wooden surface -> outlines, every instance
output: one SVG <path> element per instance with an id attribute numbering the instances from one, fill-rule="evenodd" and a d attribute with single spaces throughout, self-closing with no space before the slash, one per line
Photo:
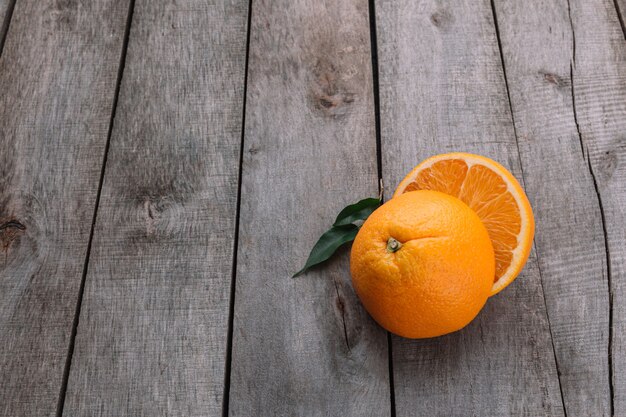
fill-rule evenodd
<path id="1" fill-rule="evenodd" d="M 246 0 L 123 1 L 0 0 L 0 76 L 0 257 L 0 416 L 416 416 L 620 416 L 626 413 L 626 39 L 624 0 L 513 1 L 355 0 L 336 2 Z M 350 284 L 347 247 L 329 263 L 294 280 L 289 277 L 302 266 L 312 245 L 344 205 L 378 194 L 378 179 L 383 178 L 389 196 L 406 172 L 427 156 L 450 151 L 483 153 L 507 166 L 524 186 L 533 205 L 536 223 L 535 247 L 524 271 L 514 284 L 490 300 L 474 322 L 455 334 L 417 342 L 389 335 L 367 315 Z"/>
<path id="2" fill-rule="evenodd" d="M 0 267 L 0 416 L 55 416 L 63 392 L 64 376 L 89 239 L 114 96 L 128 4 L 115 1 L 88 2 L 78 9 L 64 3 L 21 0 L 15 7 L 0 62 L 0 236 L 2 250 Z"/>
<path id="3" fill-rule="evenodd" d="M 12 15 L 13 8 L 14 4 L 14 0 L 0 0 L 0 55 L 1 55 L 3 47 L 5 36 L 8 30 L 9 25 Z"/>
<path id="4" fill-rule="evenodd" d="M 350 283 L 346 251 L 325 268 L 295 279 L 290 278 L 302 265 L 315 241 L 330 225 L 341 207 L 365 197 L 377 195 L 376 145 L 367 1 L 362 0 L 313 2 L 285 0 L 280 2 L 260 1 L 253 3 L 246 110 L 238 259 L 235 298 L 230 415 L 384 416 L 390 414 L 387 343 L 386 333 L 370 319 L 356 298 Z"/>
<path id="5" fill-rule="evenodd" d="M 572 71 L 575 67 L 573 46 L 574 38 L 567 5 L 544 1 L 527 2 L 524 6 L 515 2 L 495 1 L 499 24 L 510 29 L 501 33 L 502 47 L 524 175 L 525 185 L 535 207 L 537 255 L 541 272 L 565 406 L 568 415 L 610 415 L 609 364 L 607 353 L 609 320 L 609 298 L 604 236 L 601 212 L 592 174 L 589 170 L 585 146 L 579 129 L 581 109 L 576 80 L 572 84 Z M 567 201 L 566 205 L 557 203 Z"/>
<path id="6" fill-rule="evenodd" d="M 101 416 L 164 415 L 196 416 L 219 415 L 222 409 L 234 240 L 246 48 L 247 3 L 236 1 L 208 5 L 202 1 L 187 1 L 185 5 L 168 1 L 136 0 L 131 29 L 95 230 L 66 400 L 65 415 L 97 415 Z M 213 27 L 213 31 L 198 31 L 203 27 Z M 148 83 L 143 76 L 152 74 Z"/>
<path id="7" fill-rule="evenodd" d="M 451 8 L 434 1 L 379 2 L 376 9 L 379 47 L 383 179 L 389 184 L 397 184 L 415 164 L 433 154 L 455 151 L 463 151 L 487 155 L 503 163 L 523 182 L 491 8 L 488 1 L 458 2 Z M 440 338 L 416 341 L 393 337 L 393 361 L 397 416 L 424 415 L 465 416 L 470 415 L 562 415 L 559 387 L 537 263 L 533 255 L 520 279 L 501 294 L 489 300 L 477 319 L 462 331 Z M 525 363 L 533 366 L 511 366 L 516 363 Z"/>
<path id="8" fill-rule="evenodd" d="M 626 47 L 621 26 L 610 1 L 596 0 L 591 2 L 583 1 L 571 1 L 572 28 L 576 41 L 576 53 L 573 60 L 573 84 L 582 142 L 599 203 L 605 236 L 605 259 L 609 268 L 605 271 L 608 280 L 608 304 L 609 324 L 605 330 L 609 340 L 604 350 L 608 353 L 610 408 L 612 414 L 617 416 L 626 414 L 626 298 L 626 163 Z"/>
<path id="9" fill-rule="evenodd" d="M 626 0 L 614 0 L 614 5 L 615 7 L 618 20 L 625 40 L 626 38 Z M 610 6 L 609 9 L 609 14 L 610 12 Z"/>

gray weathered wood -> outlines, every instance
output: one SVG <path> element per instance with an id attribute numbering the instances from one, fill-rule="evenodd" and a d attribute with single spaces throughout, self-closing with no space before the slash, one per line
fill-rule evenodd
<path id="1" fill-rule="evenodd" d="M 136 0 L 134 10 L 127 54 L 94 237 L 64 411 L 65 416 L 218 416 L 222 413 L 234 240 L 243 101 L 248 0 L 208 2 L 200 1 Z"/>
<path id="2" fill-rule="evenodd" d="M 0 63 L 0 244 L 3 252 L 0 258 L 0 416 L 55 416 L 57 408 L 89 237 L 113 102 L 128 7 L 126 1 L 72 2 L 20 0 L 15 8 Z"/>
<path id="3" fill-rule="evenodd" d="M 610 378 L 610 389 L 614 396 L 613 412 L 615 416 L 626 415 L 626 45 L 620 25 L 610 0 L 597 0 L 593 1 L 571 0 L 572 31 L 576 41 L 576 50 L 573 69 L 573 83 L 578 122 L 586 154 L 589 159 L 589 170 L 594 179 L 601 206 L 606 237 L 609 284 L 611 334 L 608 338 L 608 343 L 603 350 L 609 354 Z"/>
<path id="4" fill-rule="evenodd" d="M 11 8 L 13 4 L 13 0 L 0 0 L 0 54 L 1 56 L 4 38 L 9 26 L 11 15 Z"/>
<path id="5" fill-rule="evenodd" d="M 334 1 L 253 1 L 240 226 L 235 303 L 230 410 L 231 416 L 384 416 L 390 414 L 387 344 L 386 333 L 368 316 L 356 298 L 350 282 L 347 251 L 321 268 L 294 279 L 290 276 L 301 268 L 317 238 L 330 226 L 340 208 L 361 198 L 378 194 L 368 5 L 366 0 Z"/>
<path id="6" fill-rule="evenodd" d="M 12 4 L 12 0 L 0 0 L 0 21 L 2 25 L 4 25 L 9 22 L 5 22 L 6 17 L 7 18 L 6 14 L 9 8 L 10 4 Z"/>
<path id="7" fill-rule="evenodd" d="M 412 167 L 429 155 L 452 151 L 464 151 L 483 154 L 502 162 L 521 180 L 519 158 L 511 118 L 491 8 L 488 1 L 466 1 L 447 4 L 437 1 L 406 1 L 377 1 L 376 10 L 379 47 L 383 176 L 387 185 L 393 188 Z M 553 351 L 536 259 L 533 253 L 524 271 L 510 287 L 488 301 L 484 309 L 468 327 L 456 333 L 440 338 L 416 341 L 393 337 L 393 362 L 397 416 L 428 415 L 446 416 L 563 415 Z"/>
<path id="8" fill-rule="evenodd" d="M 617 16 L 624 38 L 626 38 L 626 28 L 625 24 L 626 20 L 626 0 L 613 0 L 615 9 Z"/>
<path id="9" fill-rule="evenodd" d="M 609 322 L 605 249 L 602 221 L 598 199 L 578 133 L 571 78 L 573 55 L 573 39 L 567 3 L 537 0 L 522 3 L 505 0 L 497 0 L 496 7 L 504 59 L 527 191 L 535 210 L 537 251 L 556 354 L 565 407 L 568 416 L 610 416 L 609 372 L 607 351 Z"/>

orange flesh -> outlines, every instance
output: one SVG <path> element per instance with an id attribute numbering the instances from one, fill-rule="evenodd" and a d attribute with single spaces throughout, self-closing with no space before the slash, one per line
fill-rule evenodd
<path id="1" fill-rule="evenodd" d="M 478 214 L 486 228 L 492 241 L 494 248 L 496 264 L 495 283 L 506 272 L 511 263 L 513 256 L 512 252 L 518 245 L 518 236 L 521 230 L 521 214 L 513 196 L 507 189 L 507 185 L 500 176 L 487 167 L 480 165 L 473 165 L 470 169 L 464 160 L 456 159 L 451 159 L 435 162 L 432 166 L 421 171 L 413 182 L 407 186 L 404 192 L 419 190 L 431 190 L 438 191 L 455 196 L 464 202 Z"/>

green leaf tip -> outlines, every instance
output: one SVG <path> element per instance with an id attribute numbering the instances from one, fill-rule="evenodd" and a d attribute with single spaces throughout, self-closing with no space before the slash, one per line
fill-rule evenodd
<path id="1" fill-rule="evenodd" d="M 367 198 L 346 207 L 340 212 L 331 228 L 322 235 L 314 246 L 303 268 L 292 276 L 292 279 L 303 274 L 312 267 L 328 260 L 336 251 L 340 247 L 345 244 L 354 240 L 360 227 L 353 223 L 366 220 L 382 203 L 382 196 L 378 198 Z"/>
<path id="2" fill-rule="evenodd" d="M 305 272 L 310 268 L 327 260 L 332 256 L 339 247 L 346 243 L 351 241 L 355 238 L 359 228 L 356 225 L 350 224 L 348 225 L 338 226 L 334 226 L 321 236 L 313 248 L 303 268 L 294 275 L 293 278 L 303 274 Z"/>

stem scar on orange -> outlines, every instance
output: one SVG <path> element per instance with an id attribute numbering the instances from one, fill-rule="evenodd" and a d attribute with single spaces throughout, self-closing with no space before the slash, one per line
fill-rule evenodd
<path id="1" fill-rule="evenodd" d="M 503 166 L 488 158 L 467 153 L 448 153 L 428 158 L 412 170 L 401 182 L 394 194 L 394 198 L 410 191 L 421 190 L 436 190 L 457 197 L 476 212 L 487 229 L 495 251 L 496 266 L 491 295 L 495 295 L 509 285 L 518 275 L 524 267 L 530 252 L 534 236 L 534 219 L 531 206 L 525 193 L 515 177 Z"/>
<path id="2" fill-rule="evenodd" d="M 491 292 L 495 270 L 494 250 L 487 231 L 477 214 L 459 199 L 437 191 L 417 191 L 403 194 L 391 200 L 372 213 L 362 226 L 353 244 L 350 262 L 353 286 L 366 309 L 381 326 L 398 335 L 410 338 L 425 338 L 443 335 L 460 329 L 469 323 L 483 307 Z"/>

